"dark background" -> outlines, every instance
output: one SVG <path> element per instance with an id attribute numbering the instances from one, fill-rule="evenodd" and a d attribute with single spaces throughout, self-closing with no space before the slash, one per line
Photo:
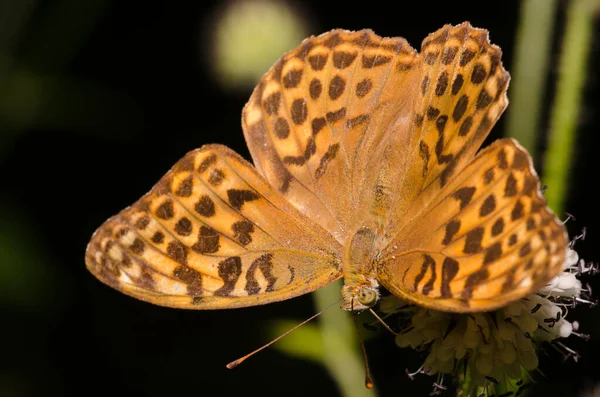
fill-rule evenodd
<path id="1" fill-rule="evenodd" d="M 103 221 L 140 197 L 185 153 L 206 143 L 224 143 L 249 159 L 240 124 L 241 110 L 252 89 L 223 90 L 211 72 L 212 23 L 228 2 L 110 1 L 71 2 L 57 1 L 31 2 L 32 9 L 24 30 L 11 41 L 11 68 L 21 73 L 1 82 L 0 216 L 2 297 L 0 323 L 3 345 L 0 355 L 0 394 L 10 396 L 61 395 L 206 395 L 208 390 L 218 395 L 339 395 L 335 383 L 322 366 L 286 356 L 271 347 L 231 372 L 223 365 L 267 341 L 264 332 L 267 321 L 281 317 L 300 321 L 315 313 L 310 296 L 256 308 L 197 312 L 156 307 L 125 296 L 101 284 L 85 268 L 84 251 L 91 234 Z M 511 70 L 520 2 L 444 2 L 416 1 L 391 3 L 375 0 L 360 3 L 309 1 L 293 4 L 308 21 L 311 35 L 339 27 L 354 30 L 369 27 L 382 36 L 403 36 L 417 49 L 422 39 L 445 24 L 466 21 L 489 30 L 492 42 L 502 47 L 505 68 Z M 572 234 L 587 226 L 587 240 L 577 246 L 581 257 L 597 262 L 600 220 L 596 193 L 599 116 L 599 46 L 597 33 L 593 43 L 568 201 L 565 208 L 578 219 L 568 225 Z M 580 395 L 600 380 L 597 358 L 600 353 L 600 310 L 580 307 L 568 317 L 580 321 L 581 331 L 596 337 L 587 343 L 573 336 L 566 343 L 583 354 L 579 363 L 565 361 L 550 349 L 540 355 L 540 367 L 546 376 L 534 395 Z M 423 359 L 407 349 L 400 350 L 389 335 L 381 334 L 366 345 L 379 395 L 428 395 L 433 378 L 422 376 L 411 382 L 405 375 L 405 368 L 416 369 Z M 566 2 L 559 3 L 552 62 L 559 54 Z M 546 104 L 550 104 L 558 68 L 550 66 Z M 0 26 L 10 24 L 10 12 L 14 7 L 9 0 L 0 10 Z M 547 132 L 549 110 L 545 106 L 540 132 Z M 492 140 L 503 135 L 502 119 L 492 133 Z"/>

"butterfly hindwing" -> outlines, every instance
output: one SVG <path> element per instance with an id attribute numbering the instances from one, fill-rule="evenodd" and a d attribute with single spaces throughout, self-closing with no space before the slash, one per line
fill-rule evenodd
<path id="1" fill-rule="evenodd" d="M 338 243 L 324 230 L 296 210 L 256 172 L 254 168 L 228 148 L 218 145 L 208 145 L 186 155 L 155 186 L 150 192 L 133 205 L 107 221 L 94 235 L 87 248 L 86 261 L 89 270 L 105 283 L 127 294 L 159 305 L 198 309 L 214 309 L 256 305 L 286 299 L 312 291 L 340 277 Z"/>
<path id="2" fill-rule="evenodd" d="M 549 209 L 540 189 L 539 181 L 527 152 L 511 138 L 497 141 L 477 155 L 473 161 L 450 181 L 440 193 L 444 199 L 425 209 L 419 219 L 404 226 L 411 232 L 405 234 L 402 241 L 397 240 L 384 251 L 378 274 L 380 280 L 391 292 L 425 306 L 448 311 L 489 311 L 540 289 L 561 270 L 568 240 L 564 226 Z"/>

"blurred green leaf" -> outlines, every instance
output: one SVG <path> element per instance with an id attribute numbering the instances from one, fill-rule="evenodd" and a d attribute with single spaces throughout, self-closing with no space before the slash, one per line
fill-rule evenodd
<path id="1" fill-rule="evenodd" d="M 305 324 L 283 338 L 274 345 L 276 349 L 286 354 L 303 359 L 321 363 L 323 359 L 322 336 L 319 327 L 313 324 Z M 269 335 L 270 339 L 274 339 L 279 336 L 298 325 L 297 321 L 289 320 L 277 320 L 269 328 Z"/>

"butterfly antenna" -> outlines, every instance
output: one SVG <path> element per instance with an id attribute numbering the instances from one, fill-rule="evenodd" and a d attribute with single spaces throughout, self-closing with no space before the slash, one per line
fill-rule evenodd
<path id="1" fill-rule="evenodd" d="M 307 323 L 317 317 L 330 308 L 341 301 L 344 298 L 340 298 L 329 305 L 317 313 L 292 328 L 261 347 L 244 356 L 233 361 L 226 365 L 227 369 L 232 369 L 236 367 L 248 358 L 268 347 L 279 340 L 295 330 L 301 326 Z"/>
<path id="2" fill-rule="evenodd" d="M 366 351 L 362 337 L 359 327 L 357 323 L 356 315 L 353 309 L 353 300 L 352 302 L 352 308 L 351 312 L 354 326 L 358 335 L 360 343 L 364 361 L 365 365 L 365 386 L 369 389 L 373 388 L 373 383 L 370 372 Z"/>
<path id="3" fill-rule="evenodd" d="M 384 327 L 386 329 L 395 336 L 399 335 L 398 334 L 398 333 L 392 330 L 379 315 L 377 315 L 375 311 L 371 308 L 369 308 L 369 310 L 371 313 Z"/>

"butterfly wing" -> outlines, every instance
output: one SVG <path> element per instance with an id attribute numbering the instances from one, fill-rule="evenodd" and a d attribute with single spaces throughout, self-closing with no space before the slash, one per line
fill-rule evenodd
<path id="1" fill-rule="evenodd" d="M 191 309 L 216 309 L 258 305 L 286 299 L 310 292 L 341 277 L 338 243 L 324 230 L 295 209 L 257 173 L 254 168 L 233 151 L 221 145 L 207 145 L 186 155 L 143 197 L 130 207 L 110 219 L 95 232 L 87 248 L 86 263 L 89 270 L 104 283 L 129 295 L 158 305 Z"/>
<path id="2" fill-rule="evenodd" d="M 396 202 L 387 220 L 388 244 L 382 255 L 378 270 L 378 277 L 384 286 L 399 296 L 436 309 L 454 311 L 485 311 L 504 305 L 538 289 L 560 271 L 567 246 L 567 236 L 564 227 L 547 207 L 539 189 L 539 181 L 527 152 L 512 140 L 499 141 L 472 158 L 507 105 L 506 93 L 509 77 L 502 67 L 500 49 L 490 44 L 486 31 L 462 24 L 455 27 L 446 26 L 428 37 L 422 44 L 420 86 L 415 106 L 411 141 L 415 142 L 411 166 L 405 169 L 405 174 L 392 178 L 391 186 L 396 186 Z"/>
<path id="3" fill-rule="evenodd" d="M 565 228 L 548 207 L 540 189 L 539 181 L 527 152 L 511 138 L 497 141 L 481 152 L 465 169 L 449 182 L 441 194 L 444 198 L 426 209 L 420 218 L 405 226 L 406 230 L 402 235 L 402 249 L 399 239 L 385 250 L 379 271 L 379 277 L 384 286 L 397 295 L 438 310 L 459 311 L 489 311 L 540 289 L 562 269 L 568 240 Z"/>
<path id="4" fill-rule="evenodd" d="M 374 204 L 384 208 L 386 223 L 385 228 L 387 236 L 394 236 L 411 220 L 420 217 L 421 211 L 436 199 L 440 200 L 439 191 L 469 163 L 508 104 L 506 94 L 510 75 L 502 67 L 500 49 L 489 42 L 487 31 L 465 23 L 454 26 L 447 25 L 423 40 L 419 61 L 420 75 L 416 77 L 418 87 L 413 93 L 413 107 L 410 113 L 410 125 L 389 144 L 378 185 L 385 193 L 384 199 Z M 404 145 L 410 149 L 400 150 Z M 402 167 L 394 169 L 399 163 Z"/>
<path id="5" fill-rule="evenodd" d="M 403 38 L 381 38 L 369 30 L 354 32 L 336 30 L 307 39 L 296 49 L 285 55 L 261 80 L 243 111 L 243 126 L 247 143 L 257 168 L 294 206 L 327 229 L 342 243 L 361 220 L 362 211 L 372 194 L 373 162 L 385 146 L 401 115 L 409 112 L 412 104 L 410 93 L 415 90 L 418 71 L 415 63 L 418 55 Z"/>

